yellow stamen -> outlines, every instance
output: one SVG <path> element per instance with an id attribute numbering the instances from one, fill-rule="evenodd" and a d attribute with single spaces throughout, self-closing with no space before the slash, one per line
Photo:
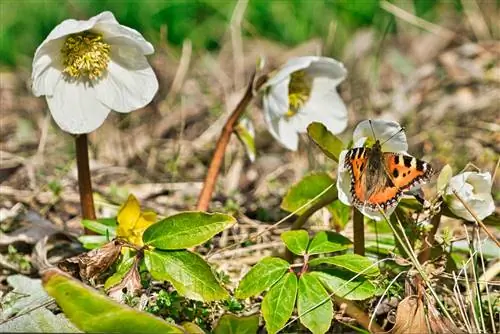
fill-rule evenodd
<path id="1" fill-rule="evenodd" d="M 301 70 L 291 74 L 291 78 L 289 84 L 289 97 L 288 95 L 289 103 L 289 108 L 285 116 L 290 117 L 294 116 L 299 110 L 307 101 L 309 99 L 312 85 L 312 79 L 305 71 Z"/>
<path id="2" fill-rule="evenodd" d="M 100 78 L 104 73 L 107 68 L 110 59 L 109 55 L 110 49 L 110 45 L 103 41 L 102 35 L 88 31 L 70 35 L 69 34 L 61 50 L 63 57 L 64 73 L 73 78 L 78 79 L 84 77 L 93 80 Z"/>

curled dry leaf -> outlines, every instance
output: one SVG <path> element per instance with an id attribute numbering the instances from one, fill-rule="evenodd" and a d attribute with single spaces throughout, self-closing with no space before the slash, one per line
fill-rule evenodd
<path id="1" fill-rule="evenodd" d="M 439 312 L 432 304 L 427 304 L 428 314 L 428 319 L 430 328 L 432 333 L 437 334 L 464 334 L 465 332 L 461 330 L 457 327 L 448 319 L 441 314 Z"/>
<path id="2" fill-rule="evenodd" d="M 394 326 L 392 330 L 392 334 L 419 333 L 428 333 L 425 317 L 425 312 L 424 305 L 421 299 L 414 296 L 408 296 L 401 301 L 398 306 L 396 316 L 396 321 Z"/>
<path id="3" fill-rule="evenodd" d="M 119 302 L 122 302 L 125 295 L 136 295 L 142 288 L 141 280 L 138 268 L 139 257 L 136 257 L 134 263 L 130 269 L 123 278 L 121 282 L 113 287 L 108 291 L 108 295 L 113 299 Z"/>
<path id="4" fill-rule="evenodd" d="M 78 277 L 78 275 L 83 279 L 89 280 L 96 277 L 116 261 L 121 251 L 122 246 L 122 242 L 118 240 L 113 240 L 99 248 L 67 259 L 59 263 L 59 268 L 69 273 L 73 276 Z"/>

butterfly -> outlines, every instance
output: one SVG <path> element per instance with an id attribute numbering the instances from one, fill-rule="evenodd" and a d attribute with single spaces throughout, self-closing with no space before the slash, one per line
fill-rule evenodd
<path id="1" fill-rule="evenodd" d="M 426 162 L 405 154 L 386 152 L 382 152 L 382 146 L 377 139 L 375 143 L 371 148 L 365 147 L 361 147 L 350 149 L 345 156 L 344 165 L 350 172 L 351 180 L 351 192 L 355 206 L 367 208 L 378 212 L 379 208 L 384 210 L 396 205 L 404 192 L 429 180 L 433 173 L 432 167 Z"/>

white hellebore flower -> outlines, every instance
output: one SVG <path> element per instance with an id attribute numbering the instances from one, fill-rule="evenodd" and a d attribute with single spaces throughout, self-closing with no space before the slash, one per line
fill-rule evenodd
<path id="1" fill-rule="evenodd" d="M 456 215 L 468 221 L 476 221 L 458 198 L 454 195 L 453 190 L 455 190 L 460 197 L 477 216 L 481 220 L 493 213 L 495 206 L 491 193 L 492 187 L 492 178 L 489 172 L 482 173 L 474 172 L 464 172 L 451 178 L 445 191 L 444 198 L 450 210 Z"/>
<path id="2" fill-rule="evenodd" d="M 290 59 L 275 75 L 268 80 L 264 86 L 265 92 L 263 97 L 264 115 L 269 130 L 273 137 L 290 150 L 296 150 L 298 146 L 299 134 L 306 132 L 308 125 L 313 122 L 322 122 L 334 135 L 341 132 L 347 127 L 347 109 L 335 88 L 346 78 L 347 72 L 342 63 L 330 58 L 311 56 Z"/>
<path id="3" fill-rule="evenodd" d="M 45 95 L 50 110 L 55 121 L 63 130 L 73 134 L 88 133 L 98 128 L 105 120 L 111 109 L 124 113 L 143 107 L 151 101 L 158 88 L 158 81 L 145 56 L 154 53 L 154 47 L 136 30 L 120 25 L 111 12 L 104 12 L 87 20 L 78 20 L 68 19 L 56 26 L 37 49 L 33 59 L 32 90 L 36 96 Z"/>
<path id="4" fill-rule="evenodd" d="M 353 135 L 353 148 L 363 147 L 367 143 L 369 147 L 374 144 L 377 139 L 382 145 L 382 152 L 389 152 L 406 154 L 408 147 L 406 136 L 400 125 L 396 122 L 380 120 L 372 120 L 370 125 L 370 121 L 366 120 L 359 123 L 355 129 Z M 343 150 L 340 154 L 337 181 L 338 197 L 340 201 L 347 205 L 352 206 L 354 203 L 351 192 L 351 176 L 349 171 L 344 164 L 345 158 L 349 150 Z M 356 206 L 359 211 L 364 215 L 374 220 L 379 221 L 385 219 L 379 210 L 374 210 L 366 206 Z M 394 210 L 396 206 L 391 206 L 384 212 L 388 217 Z"/>

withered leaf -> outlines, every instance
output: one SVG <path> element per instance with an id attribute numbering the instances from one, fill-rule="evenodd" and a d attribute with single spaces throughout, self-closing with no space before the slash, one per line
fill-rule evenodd
<path id="1" fill-rule="evenodd" d="M 123 278 L 121 282 L 109 289 L 108 294 L 111 298 L 119 302 L 123 302 L 123 298 L 126 294 L 131 295 L 136 295 L 142 288 L 141 280 L 139 272 L 138 267 L 139 258 L 137 256 L 134 263 L 130 269 Z"/>
<path id="2" fill-rule="evenodd" d="M 452 323 L 449 319 L 445 317 L 441 314 L 439 312 L 432 304 L 427 304 L 428 311 L 428 315 L 429 323 L 432 333 L 437 334 L 461 334 L 466 333 L 461 330 Z"/>
<path id="3" fill-rule="evenodd" d="M 398 306 L 396 315 L 396 319 L 395 324 L 392 330 L 392 334 L 419 333 L 429 333 L 426 322 L 425 317 L 425 311 L 424 306 L 422 300 L 414 296 L 408 296 L 401 301 Z"/>
<path id="4" fill-rule="evenodd" d="M 93 279 L 106 270 L 117 260 L 122 248 L 122 242 L 118 240 L 113 240 L 100 248 L 91 250 L 91 251 L 61 261 L 58 265 L 60 269 L 67 272 L 73 276 L 77 277 L 79 273 L 80 278 L 88 280 Z"/>

